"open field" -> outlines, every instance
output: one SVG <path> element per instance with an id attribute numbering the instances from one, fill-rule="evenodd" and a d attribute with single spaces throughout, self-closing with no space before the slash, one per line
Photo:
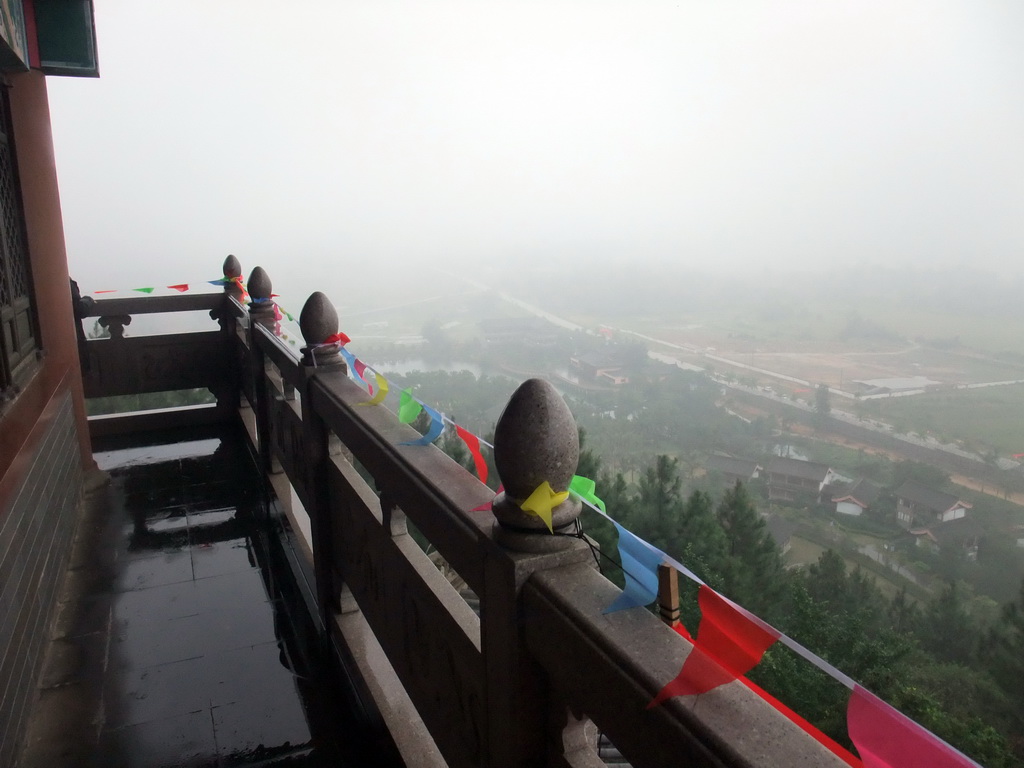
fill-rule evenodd
<path id="1" fill-rule="evenodd" d="M 909 427 L 920 433 L 932 433 L 940 440 L 956 438 L 978 446 L 990 446 L 1003 455 L 1024 452 L 1024 384 L 971 390 L 941 391 L 910 397 L 873 401 L 863 404 L 866 415 L 894 424 L 896 428 Z"/>
<path id="2" fill-rule="evenodd" d="M 915 342 L 865 343 L 836 339 L 799 340 L 777 339 L 757 339 L 741 334 L 731 334 L 713 326 L 696 324 L 686 327 L 647 321 L 633 331 L 680 346 L 686 350 L 673 349 L 673 353 L 687 362 L 714 366 L 718 371 L 729 366 L 718 357 L 737 362 L 736 370 L 751 375 L 743 366 L 758 368 L 851 392 L 861 389 L 854 381 L 883 378 L 906 378 L 920 376 L 948 385 L 958 385 L 1024 379 L 1024 366 L 992 359 L 981 353 L 964 348 L 942 350 L 923 346 Z M 770 383 L 772 377 L 754 376 Z"/>

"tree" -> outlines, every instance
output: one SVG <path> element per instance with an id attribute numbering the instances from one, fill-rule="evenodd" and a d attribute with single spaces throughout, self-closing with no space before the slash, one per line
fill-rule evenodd
<path id="1" fill-rule="evenodd" d="M 899 634 L 907 634 L 916 626 L 919 620 L 919 612 L 915 605 L 908 598 L 906 586 L 903 586 L 897 594 L 893 597 L 888 609 L 888 619 L 893 631 Z"/>
<path id="2" fill-rule="evenodd" d="M 830 392 L 828 386 L 823 383 L 818 385 L 815 391 L 815 397 L 814 408 L 819 421 L 824 421 L 830 416 L 831 412 Z"/>
<path id="3" fill-rule="evenodd" d="M 679 518 L 682 506 L 681 491 L 681 480 L 678 473 L 678 460 L 665 455 L 658 455 L 654 466 L 649 466 L 641 477 L 639 483 L 639 492 L 636 502 L 636 520 L 634 532 L 662 550 L 671 552 L 679 538 L 678 533 Z"/>
<path id="4" fill-rule="evenodd" d="M 984 643 L 985 658 L 993 677 L 1002 688 L 1013 703 L 1018 725 L 1017 732 L 1024 733 L 1024 582 L 1022 580 L 1017 600 L 1004 606 L 1000 619 L 990 631 Z M 1024 752 L 1024 742 L 1020 746 Z"/>
<path id="5" fill-rule="evenodd" d="M 680 511 L 674 551 L 683 555 L 687 565 L 705 580 L 709 580 L 711 572 L 720 572 L 726 557 L 726 539 L 723 531 L 716 518 L 713 501 L 706 492 L 694 491 L 688 498 Z"/>
<path id="6" fill-rule="evenodd" d="M 948 482 L 950 476 L 937 467 L 910 460 L 901 460 L 893 467 L 893 486 L 897 488 L 907 481 L 914 481 L 933 488 L 940 488 Z"/>
<path id="7" fill-rule="evenodd" d="M 581 426 L 577 426 L 580 450 L 576 473 L 577 475 L 596 480 L 600 472 L 601 466 L 601 459 L 593 450 L 586 445 L 586 439 L 587 431 Z"/>
<path id="8" fill-rule="evenodd" d="M 917 634 L 923 647 L 940 660 L 969 665 L 974 656 L 978 635 L 971 618 L 967 612 L 962 588 L 959 582 L 949 582 L 940 593 L 926 607 L 921 618 L 920 628 Z"/>
<path id="9" fill-rule="evenodd" d="M 725 537 L 727 562 L 722 568 L 727 594 L 756 613 L 766 616 L 775 609 L 784 586 L 784 568 L 781 554 L 764 521 L 758 514 L 742 483 L 737 482 L 735 486 L 724 493 L 716 509 L 716 517 Z"/>

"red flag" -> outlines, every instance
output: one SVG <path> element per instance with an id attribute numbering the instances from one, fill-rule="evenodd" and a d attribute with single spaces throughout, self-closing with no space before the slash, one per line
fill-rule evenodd
<path id="1" fill-rule="evenodd" d="M 486 483 L 488 475 L 488 468 L 481 451 L 479 439 L 478 437 L 456 424 L 456 432 L 466 445 L 471 453 L 478 476 L 481 482 Z"/>
<path id="2" fill-rule="evenodd" d="M 492 500 L 470 510 L 474 512 L 481 511 L 492 511 L 493 507 L 493 497 Z M 499 487 L 495 495 L 503 492 L 503 485 L 499 485 Z"/>
<path id="3" fill-rule="evenodd" d="M 853 768 L 862 768 L 863 764 L 858 758 L 786 705 L 745 677 L 740 677 L 739 680 L 746 686 L 794 723 L 815 740 Z"/>
<path id="4" fill-rule="evenodd" d="M 672 626 L 672 627 L 678 634 L 688 641 L 692 643 L 695 641 L 683 623 L 681 621 Z"/>
<path id="5" fill-rule="evenodd" d="M 339 332 L 324 339 L 323 344 L 327 344 L 338 343 L 343 346 L 350 342 L 351 340 L 347 335 L 341 332 Z"/>
<path id="6" fill-rule="evenodd" d="M 847 719 L 848 733 L 857 749 L 866 768 L 975 768 L 977 764 L 906 716 L 858 685 L 854 689 L 848 705 Z"/>
<path id="7" fill-rule="evenodd" d="M 678 676 L 667 684 L 651 702 L 649 708 L 675 696 L 704 693 L 744 675 L 760 662 L 765 650 L 778 639 L 778 632 L 746 615 L 708 587 L 704 584 L 699 588 L 698 599 L 702 615 L 694 648 L 687 657 Z"/>
<path id="8" fill-rule="evenodd" d="M 117 289 L 109 289 L 105 290 L 101 290 L 95 291 L 92 293 L 99 294 L 103 294 L 117 292 Z"/>
<path id="9" fill-rule="evenodd" d="M 189 284 L 179 284 L 177 285 L 166 286 L 169 288 L 183 293 L 189 290 Z"/>

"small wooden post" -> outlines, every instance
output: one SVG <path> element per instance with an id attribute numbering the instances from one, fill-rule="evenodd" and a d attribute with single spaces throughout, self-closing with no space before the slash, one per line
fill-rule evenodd
<path id="1" fill-rule="evenodd" d="M 674 628 L 680 625 L 680 605 L 678 574 L 675 568 L 670 565 L 663 563 L 658 566 L 658 605 L 660 618 L 668 626 Z"/>

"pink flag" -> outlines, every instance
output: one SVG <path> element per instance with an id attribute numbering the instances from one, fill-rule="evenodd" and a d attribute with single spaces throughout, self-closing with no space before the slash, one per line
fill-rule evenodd
<path id="1" fill-rule="evenodd" d="M 847 720 L 848 732 L 866 768 L 979 768 L 976 763 L 885 702 L 858 685 L 854 689 L 848 705 Z"/>

